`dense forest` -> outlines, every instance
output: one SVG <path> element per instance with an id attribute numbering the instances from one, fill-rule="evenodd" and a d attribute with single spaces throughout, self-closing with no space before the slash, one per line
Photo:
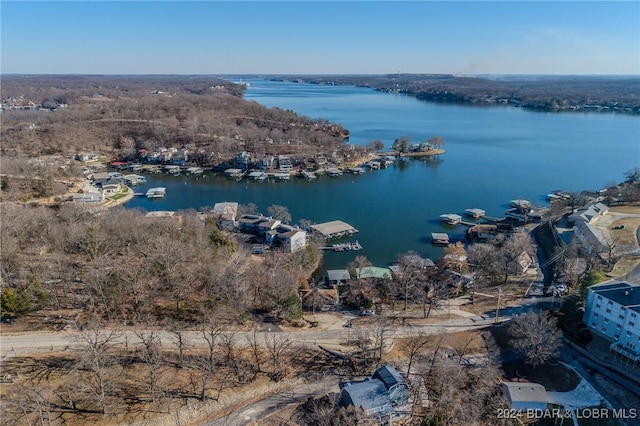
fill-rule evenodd
<path id="1" fill-rule="evenodd" d="M 201 76 L 3 76 L 2 87 L 3 112 L 0 144 L 3 154 L 35 156 L 49 154 L 69 154 L 86 151 L 109 154 L 123 159 L 134 157 L 138 148 L 154 150 L 160 147 L 187 147 L 201 155 L 203 162 L 214 163 L 228 158 L 243 150 L 259 154 L 314 153 L 340 147 L 348 132 L 340 126 L 323 120 L 299 116 L 294 112 L 275 108 L 270 109 L 243 99 L 244 86 L 212 77 Z"/>

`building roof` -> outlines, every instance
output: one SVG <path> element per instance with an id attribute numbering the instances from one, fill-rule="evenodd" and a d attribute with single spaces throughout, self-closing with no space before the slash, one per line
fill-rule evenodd
<path id="1" fill-rule="evenodd" d="M 361 268 L 356 268 L 356 273 L 358 278 L 374 278 L 391 279 L 391 271 L 387 268 L 378 267 L 372 266 Z"/>
<path id="2" fill-rule="evenodd" d="M 377 369 L 373 376 L 374 379 L 378 379 L 383 383 L 387 390 L 398 384 L 406 384 L 406 382 L 397 370 L 393 367 L 388 365 L 384 365 Z"/>
<path id="3" fill-rule="evenodd" d="M 242 215 L 238 221 L 238 222 L 246 224 L 254 224 L 259 223 L 267 219 L 263 216 L 253 215 Z"/>
<path id="4" fill-rule="evenodd" d="M 342 388 L 342 392 L 347 394 L 351 403 L 356 407 L 361 407 L 365 411 L 378 407 L 382 407 L 386 405 L 389 412 L 391 409 L 391 401 L 383 382 L 377 379 L 367 380 L 367 381 L 350 384 Z M 385 410 L 379 414 L 386 414 Z"/>
<path id="5" fill-rule="evenodd" d="M 339 220 L 332 221 L 313 225 L 312 224 L 311 228 L 321 233 L 323 236 L 328 237 L 334 235 L 345 233 L 355 233 L 359 231 L 347 223 Z"/>
<path id="6" fill-rule="evenodd" d="M 327 270 L 327 276 L 330 281 L 336 281 L 347 280 L 351 279 L 351 277 L 349 271 L 345 269 L 341 269 L 343 270 Z"/>
<path id="7" fill-rule="evenodd" d="M 631 284 L 623 282 L 610 282 L 590 287 L 591 290 L 604 297 L 617 303 L 622 306 L 636 308 L 640 307 L 640 285 L 636 284 Z"/>
<path id="8" fill-rule="evenodd" d="M 607 213 L 609 209 L 606 205 L 598 202 L 594 204 L 579 208 L 576 212 L 569 216 L 569 222 L 583 221 L 588 223 L 592 223 L 595 219 Z"/>
<path id="9" fill-rule="evenodd" d="M 314 289 L 300 290 L 300 295 L 303 305 L 318 304 L 322 303 L 329 305 L 335 305 L 338 301 L 338 293 L 336 289 L 330 288 L 332 289 Z"/>
<path id="10" fill-rule="evenodd" d="M 503 382 L 506 397 L 510 403 L 517 402 L 548 402 L 548 399 L 545 387 L 537 383 L 507 382 Z"/>
<path id="11" fill-rule="evenodd" d="M 215 204 L 213 210 L 213 214 L 226 215 L 236 215 L 238 207 L 238 202 L 221 202 Z"/>
<path id="12" fill-rule="evenodd" d="M 144 217 L 148 218 L 171 217 L 175 215 L 175 211 L 151 211 L 147 213 L 146 213 Z"/>
<path id="13" fill-rule="evenodd" d="M 583 242 L 597 252 L 603 252 L 611 242 L 609 234 L 587 222 L 579 222 L 574 225 L 574 233 L 581 235 L 584 240 Z"/>
<path id="14" fill-rule="evenodd" d="M 261 228 L 274 229 L 280 225 L 281 221 L 279 220 L 270 218 L 259 223 L 258 227 Z"/>

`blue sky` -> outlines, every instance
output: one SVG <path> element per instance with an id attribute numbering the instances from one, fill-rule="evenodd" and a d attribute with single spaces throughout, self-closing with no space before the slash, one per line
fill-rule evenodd
<path id="1" fill-rule="evenodd" d="M 47 1 L 43 2 L 2 0 L 0 4 L 1 24 L 1 72 L 5 73 L 202 74 L 280 73 L 299 74 L 420 73 L 489 74 L 640 74 L 640 2 L 634 1 L 531 1 L 424 1 L 402 2 L 363 1 L 346 2 L 204 1 L 187 2 L 155 1 Z"/>

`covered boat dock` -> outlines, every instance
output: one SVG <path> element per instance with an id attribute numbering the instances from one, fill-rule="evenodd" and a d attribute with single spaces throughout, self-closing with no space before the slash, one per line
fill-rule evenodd
<path id="1" fill-rule="evenodd" d="M 326 239 L 339 238 L 345 236 L 354 234 L 359 231 L 347 223 L 339 220 L 332 221 L 313 225 L 310 227 L 315 231 L 320 233 Z"/>

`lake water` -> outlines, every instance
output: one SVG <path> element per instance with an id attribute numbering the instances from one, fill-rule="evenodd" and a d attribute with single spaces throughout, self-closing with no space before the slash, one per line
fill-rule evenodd
<path id="1" fill-rule="evenodd" d="M 466 208 L 481 207 L 489 216 L 502 217 L 510 199 L 525 198 L 540 206 L 545 205 L 545 195 L 555 189 L 573 190 L 600 189 L 610 182 L 622 180 L 625 171 L 640 165 L 640 117 L 602 113 L 541 113 L 505 106 L 483 107 L 434 104 L 403 95 L 383 93 L 349 86 L 325 86 L 301 83 L 246 80 L 250 85 L 245 98 L 267 106 L 294 110 L 299 114 L 340 123 L 350 130 L 350 143 L 361 144 L 379 138 L 388 148 L 397 137 L 410 135 L 412 142 L 421 142 L 439 134 L 444 139 L 446 152 L 436 163 L 418 160 L 400 161 L 390 168 L 337 178 L 321 177 L 314 181 L 294 179 L 288 182 L 237 182 L 217 177 L 148 176 L 147 186 L 136 188 L 143 193 L 150 186 L 167 186 L 167 199 L 150 201 L 143 197 L 135 197 L 126 206 L 150 210 L 176 210 L 209 206 L 222 201 L 235 201 L 243 204 L 254 203 L 265 213 L 268 206 L 274 204 L 287 205 L 295 223 L 302 219 L 321 222 L 339 219 L 347 222 L 360 230 L 356 237 L 365 249 L 359 252 L 325 253 L 326 268 L 342 268 L 358 254 L 365 256 L 376 265 L 383 266 L 393 262 L 397 255 L 412 250 L 436 260 L 443 249 L 431 245 L 431 232 L 447 232 L 454 237 L 463 235 L 466 227 L 444 228 L 438 221 L 442 213 L 462 213 Z"/>

